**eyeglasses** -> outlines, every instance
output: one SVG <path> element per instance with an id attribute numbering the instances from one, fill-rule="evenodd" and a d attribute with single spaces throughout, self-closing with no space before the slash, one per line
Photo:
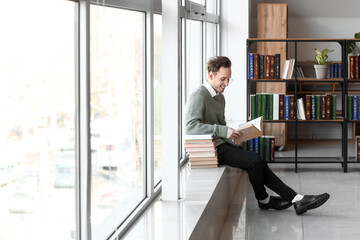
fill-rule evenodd
<path id="1" fill-rule="evenodd" d="M 230 84 L 234 82 L 233 78 L 227 78 L 229 79 L 220 80 L 221 84 L 225 84 L 227 82 Z"/>
<path id="2" fill-rule="evenodd" d="M 219 83 L 224 84 L 228 81 L 229 85 L 230 84 L 234 82 L 233 78 L 226 78 L 219 81 L 221 82 Z M 217 73 L 213 72 L 213 73 L 215 77 Z"/>

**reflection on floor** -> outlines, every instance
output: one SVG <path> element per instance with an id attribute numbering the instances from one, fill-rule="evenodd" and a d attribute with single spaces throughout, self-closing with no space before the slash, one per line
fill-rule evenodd
<path id="1" fill-rule="evenodd" d="M 290 240 L 318 240 L 323 239 L 332 240 L 345 239 L 349 240 L 354 239 L 359 239 L 360 233 L 360 165 L 356 164 L 349 164 L 349 173 L 343 173 L 341 169 L 335 164 L 300 164 L 299 173 L 294 173 L 293 168 L 288 164 L 272 164 L 271 167 L 283 181 L 302 194 L 316 194 L 327 192 L 331 195 L 330 199 L 320 208 L 309 211 L 303 215 L 297 216 L 292 208 L 282 211 L 272 211 L 260 210 L 257 206 L 250 183 L 244 192 L 238 191 L 239 193 L 234 199 L 221 235 L 221 240 L 230 240 L 235 239 L 240 240 L 259 240 L 263 239 L 272 240 Z"/>

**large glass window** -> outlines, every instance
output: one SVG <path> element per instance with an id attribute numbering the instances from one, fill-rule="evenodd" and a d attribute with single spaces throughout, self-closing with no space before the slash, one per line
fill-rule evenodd
<path id="1" fill-rule="evenodd" d="M 217 14 L 217 0 L 206 0 L 206 10 L 208 13 Z"/>
<path id="2" fill-rule="evenodd" d="M 186 20 L 186 47 L 185 45 L 186 51 L 186 87 L 187 85 L 186 92 L 186 98 L 192 93 L 195 88 L 202 84 L 203 76 L 202 77 L 203 69 L 203 39 L 202 22 L 190 20 Z"/>
<path id="3" fill-rule="evenodd" d="M 144 41 L 145 13 L 95 5 L 91 5 L 90 35 L 90 49 L 91 65 L 90 69 L 91 81 L 91 139 L 92 161 L 91 204 L 91 214 L 92 240 L 102 239 L 112 233 L 117 226 L 128 216 L 145 197 L 144 166 L 144 127 L 145 123 L 144 106 Z"/>
<path id="4" fill-rule="evenodd" d="M 0 108 L 2 112 L 0 122 L 0 213 L 0 239 L 74 239 L 76 231 L 75 210 L 75 71 L 75 3 L 71 1 L 59 0 L 54 1 L 40 0 L 3 1 L 0 10 L 0 77 L 1 81 L 0 94 Z"/>
<path id="5" fill-rule="evenodd" d="M 208 60 L 208 59 L 216 56 L 217 54 L 216 50 L 217 46 L 216 47 L 217 39 L 216 28 L 216 24 L 210 23 L 206 23 L 206 36 L 207 34 L 206 41 L 206 60 Z"/>
<path id="6" fill-rule="evenodd" d="M 154 15 L 154 185 L 158 184 L 161 179 L 161 171 L 162 161 L 161 157 L 162 153 L 162 39 L 162 19 L 161 15 Z"/>

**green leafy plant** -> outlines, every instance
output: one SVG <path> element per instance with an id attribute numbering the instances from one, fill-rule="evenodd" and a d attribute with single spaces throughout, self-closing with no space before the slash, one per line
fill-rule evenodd
<path id="1" fill-rule="evenodd" d="M 317 63 L 317 64 L 322 65 L 328 64 L 330 62 L 326 62 L 327 58 L 328 58 L 327 54 L 334 51 L 335 50 L 325 49 L 321 51 L 319 49 L 315 48 L 315 52 L 318 54 L 315 55 L 315 59 Z"/>
<path id="2" fill-rule="evenodd" d="M 348 50 L 348 54 L 352 53 L 356 48 L 360 53 L 360 49 L 359 46 L 357 46 L 356 42 L 352 42 L 348 47 L 347 52 Z M 356 33 L 354 35 L 355 40 L 356 39 L 360 39 L 360 32 Z"/>

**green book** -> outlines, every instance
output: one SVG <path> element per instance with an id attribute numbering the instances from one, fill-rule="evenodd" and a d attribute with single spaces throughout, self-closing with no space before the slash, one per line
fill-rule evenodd
<path id="1" fill-rule="evenodd" d="M 263 119 L 266 119 L 266 101 L 267 97 L 265 96 L 268 94 L 261 94 L 262 96 L 261 101 L 262 99 L 261 108 L 261 115 L 259 116 L 263 116 Z"/>
<path id="2" fill-rule="evenodd" d="M 273 120 L 274 118 L 273 119 L 274 115 L 273 117 L 274 105 L 273 107 L 274 103 L 274 96 L 273 94 L 269 94 L 269 120 Z"/>
<path id="3" fill-rule="evenodd" d="M 336 110 L 337 104 L 336 95 L 332 95 L 332 100 L 331 104 L 332 108 L 331 114 L 333 115 L 331 115 L 333 120 L 337 119 L 336 118 Z"/>
<path id="4" fill-rule="evenodd" d="M 259 154 L 261 159 L 264 160 L 264 136 L 260 136 L 259 141 Z"/>
<path id="5" fill-rule="evenodd" d="M 256 96 L 256 117 L 254 118 L 260 117 L 261 115 L 261 111 L 262 95 L 259 93 L 257 93 Z"/>
<path id="6" fill-rule="evenodd" d="M 256 101 L 255 97 L 256 98 L 255 94 L 251 94 L 250 97 L 250 116 L 251 120 L 256 118 Z"/>
<path id="7" fill-rule="evenodd" d="M 264 155 L 264 160 L 267 162 L 271 161 L 270 160 L 270 146 L 271 148 L 270 136 L 264 136 L 264 144 L 265 148 Z"/>
<path id="8" fill-rule="evenodd" d="M 316 107 L 316 112 L 315 114 L 316 118 L 314 119 L 319 120 L 321 119 L 321 97 L 320 95 L 316 95 L 315 97 L 316 101 L 315 105 Z"/>

